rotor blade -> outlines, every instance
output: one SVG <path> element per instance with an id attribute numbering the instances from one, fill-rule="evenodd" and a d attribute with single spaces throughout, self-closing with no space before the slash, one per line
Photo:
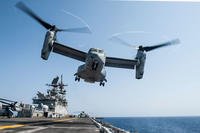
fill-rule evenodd
<path id="1" fill-rule="evenodd" d="M 126 46 L 131 47 L 135 49 L 137 49 L 137 46 L 132 45 L 123 40 L 118 37 L 114 36 L 112 36 L 109 40 L 113 41 Z"/>
<path id="2" fill-rule="evenodd" d="M 174 40 L 163 43 L 158 45 L 150 46 L 143 47 L 142 49 L 147 52 L 149 51 L 163 47 L 171 45 L 174 45 L 180 43 L 180 40 L 178 39 L 174 39 Z"/>
<path id="3" fill-rule="evenodd" d="M 34 19 L 43 26 L 47 29 L 53 28 L 51 27 L 53 26 L 43 20 L 38 16 L 29 8 L 22 2 L 18 2 L 16 5 L 16 7 L 23 11 L 24 12 Z"/>
<path id="4" fill-rule="evenodd" d="M 1 101 L 14 102 L 16 101 L 14 101 L 2 98 L 0 98 Z"/>
<path id="5" fill-rule="evenodd" d="M 2 101 L 0 99 L 0 102 L 4 104 L 11 105 L 11 103 L 6 103 L 8 102 Z"/>
<path id="6" fill-rule="evenodd" d="M 69 32 L 82 33 L 86 33 L 91 34 L 92 33 L 88 27 L 77 27 L 79 28 L 75 28 L 61 29 L 56 30 L 58 31 L 62 31 Z"/>
<path id="7" fill-rule="evenodd" d="M 78 20 L 85 25 L 85 26 L 89 31 L 91 33 L 90 27 L 89 26 L 86 22 L 85 20 L 78 16 L 68 11 L 62 10 L 64 13 L 73 17 Z"/>

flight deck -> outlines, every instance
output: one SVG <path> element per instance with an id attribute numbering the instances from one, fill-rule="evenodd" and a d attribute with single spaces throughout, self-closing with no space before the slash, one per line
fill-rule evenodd
<path id="1" fill-rule="evenodd" d="M 63 133 L 80 133 L 78 132 L 85 133 L 99 133 L 100 131 L 100 130 L 94 123 L 90 118 L 64 118 L 60 119 L 42 118 L 35 118 L 37 119 L 31 118 L 12 118 L 10 119 L 0 119 L 0 133 L 8 133 L 13 132 L 22 133 L 26 132 L 27 133 L 56 133 L 54 132 Z"/>

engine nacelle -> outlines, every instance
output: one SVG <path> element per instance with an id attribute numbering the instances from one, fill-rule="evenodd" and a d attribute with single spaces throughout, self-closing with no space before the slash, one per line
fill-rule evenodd
<path id="1" fill-rule="evenodd" d="M 145 64 L 146 58 L 146 54 L 142 51 L 138 50 L 136 57 L 136 58 L 139 62 L 136 66 L 136 71 L 135 75 L 136 79 L 140 79 L 143 78 Z"/>
<path id="2" fill-rule="evenodd" d="M 43 45 L 43 47 L 41 51 L 41 58 L 45 60 L 47 60 L 52 49 L 53 44 L 56 38 L 55 36 L 55 32 L 53 31 L 47 31 Z"/>

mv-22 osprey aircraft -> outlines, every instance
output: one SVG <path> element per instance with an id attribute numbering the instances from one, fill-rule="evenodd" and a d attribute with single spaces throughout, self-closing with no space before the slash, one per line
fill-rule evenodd
<path id="1" fill-rule="evenodd" d="M 18 102 L 2 98 L 0 98 L 0 116 L 7 116 L 9 118 L 13 116 L 14 115 L 13 111 L 21 111 L 22 109 L 22 104 L 18 103 Z"/>
<path id="2" fill-rule="evenodd" d="M 15 5 L 18 8 L 27 14 L 38 22 L 44 27 L 48 30 L 46 33 L 45 39 L 43 45 L 43 47 L 41 51 L 41 58 L 45 60 L 47 60 L 51 51 L 80 61 L 84 62 L 84 64 L 80 66 L 79 65 L 77 72 L 73 75 L 75 75 L 75 81 L 80 81 L 80 79 L 84 79 L 84 81 L 92 83 L 96 82 L 100 82 L 100 86 L 104 86 L 107 81 L 106 79 L 106 75 L 105 66 L 108 67 L 112 67 L 130 69 L 134 69 L 136 70 L 135 79 L 139 79 L 143 78 L 145 62 L 146 58 L 146 52 L 162 47 L 167 46 L 178 43 L 179 42 L 177 39 L 157 45 L 144 47 L 139 45 L 135 59 L 126 59 L 111 57 L 107 57 L 105 53 L 102 49 L 94 48 L 90 48 L 88 52 L 88 53 L 75 49 L 65 45 L 61 44 L 56 41 L 56 33 L 61 31 L 74 32 L 88 33 L 90 32 L 87 28 L 87 27 L 80 28 L 64 29 L 60 29 L 55 26 L 48 23 L 43 20 L 38 16 L 29 8 L 24 4 L 20 2 Z"/>

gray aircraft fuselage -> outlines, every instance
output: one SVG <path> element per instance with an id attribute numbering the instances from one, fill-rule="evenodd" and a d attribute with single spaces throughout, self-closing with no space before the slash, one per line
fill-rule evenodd
<path id="1" fill-rule="evenodd" d="M 88 53 L 86 59 L 85 64 L 82 65 L 78 67 L 77 73 L 75 75 L 83 79 L 87 82 L 91 82 L 92 83 L 97 82 L 101 82 L 106 81 L 105 76 L 106 78 L 105 64 L 106 56 L 103 50 L 102 49 L 92 48 L 88 51 Z"/>

